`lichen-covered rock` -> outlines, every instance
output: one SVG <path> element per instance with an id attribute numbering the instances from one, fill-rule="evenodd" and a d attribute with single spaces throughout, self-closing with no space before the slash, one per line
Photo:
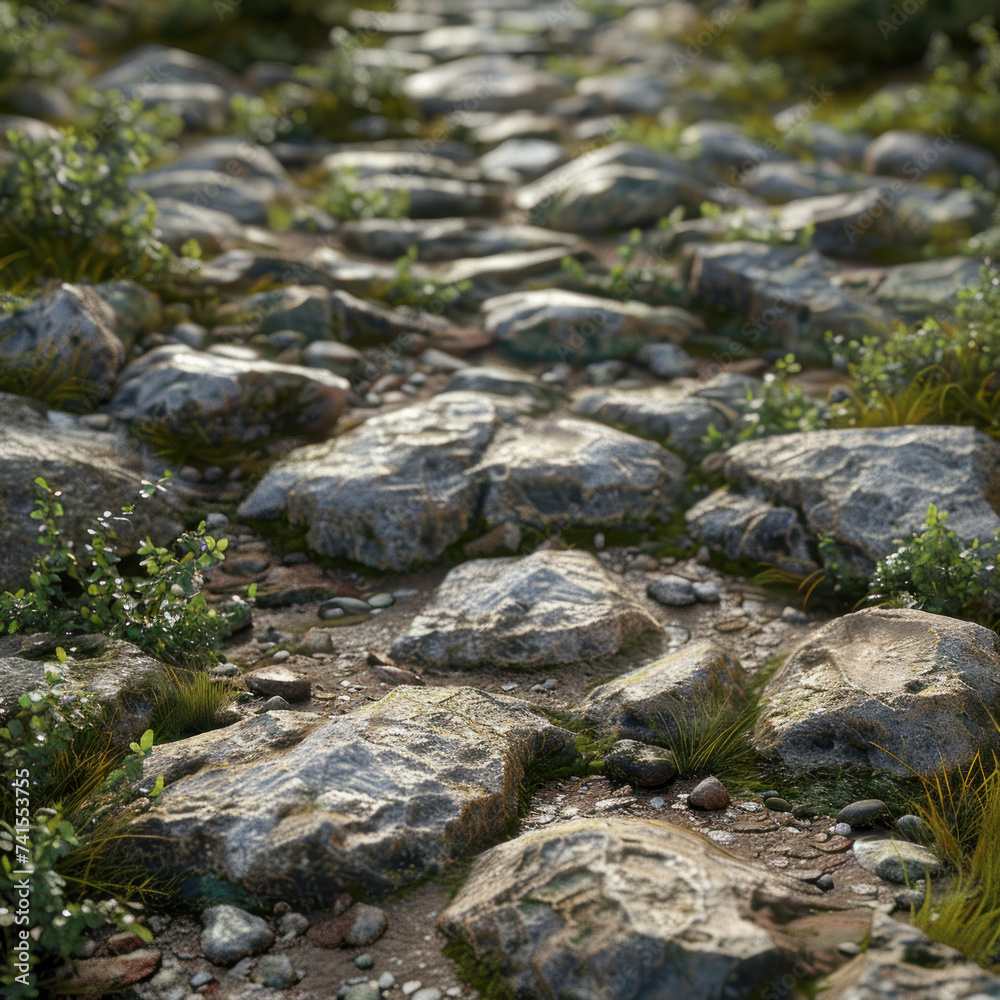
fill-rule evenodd
<path id="1" fill-rule="evenodd" d="M 473 560 L 450 570 L 431 603 L 392 644 L 393 659 L 437 666 L 469 667 L 485 663 L 505 663 L 518 666 L 535 666 L 578 661 L 612 653 L 644 631 L 659 627 L 654 619 L 626 594 L 595 557 L 584 551 L 540 551 L 528 556 Z"/>
<path id="2" fill-rule="evenodd" d="M 667 520 L 684 487 L 684 463 L 658 444 L 588 421 L 565 418 L 532 420 L 500 432 L 482 458 L 481 466 L 487 482 L 482 514 L 489 526 L 513 522 L 542 529 L 550 527 L 609 527 Z"/>
<path id="3" fill-rule="evenodd" d="M 33 301 L 17 313 L 0 317 L 0 390 L 43 399 L 55 407 L 74 412 L 88 412 L 110 395 L 115 378 L 125 358 L 124 346 L 114 333 L 116 323 L 114 312 L 91 287 L 63 283 L 56 291 Z"/>
<path id="4" fill-rule="evenodd" d="M 239 510 L 242 518 L 269 520 L 284 514 L 291 523 L 306 530 L 308 545 L 325 555 L 350 558 L 375 568 L 404 570 L 418 561 L 434 559 L 465 532 L 478 506 L 483 476 L 473 472 L 510 405 L 500 397 L 461 392 L 445 394 L 420 404 L 370 419 L 362 426 L 323 444 L 298 449 L 271 468 Z"/>
<path id="5" fill-rule="evenodd" d="M 387 891 L 439 872 L 447 861 L 498 839 L 517 814 L 520 784 L 528 766 L 571 747 L 573 735 L 550 724 L 519 701 L 469 688 L 397 687 L 387 696 L 352 713 L 326 720 L 302 737 L 296 734 L 292 746 L 257 747 L 251 755 L 241 746 L 243 731 L 260 724 L 257 719 L 195 738 L 198 754 L 181 769 L 167 768 L 166 786 L 151 808 L 133 822 L 127 847 L 163 870 L 220 878 L 255 894 L 289 900 L 318 899 L 329 903 L 349 885 L 362 885 L 367 892 Z M 164 774 L 161 761 L 183 759 L 187 740 L 154 749 L 146 760 L 144 774 Z"/>
<path id="6" fill-rule="evenodd" d="M 700 834 L 675 825 L 649 820 L 577 820 L 530 832 L 488 851 L 479 859 L 459 894 L 438 922 L 447 936 L 462 942 L 509 981 L 517 996 L 556 996 L 570 1000 L 636 1000 L 641 997 L 685 997 L 691 1000 L 748 1000 L 771 980 L 779 980 L 795 963 L 796 942 L 767 920 L 768 900 L 781 908 L 783 932 L 793 918 L 822 906 L 822 899 L 774 872 L 728 855 Z"/>
<path id="7" fill-rule="evenodd" d="M 207 352 L 194 351 L 183 345 L 166 345 L 150 351 L 123 371 L 118 389 L 109 406 L 110 412 L 122 419 L 140 425 L 143 435 L 168 435 L 189 438 L 216 446 L 228 444 L 251 445 L 265 442 L 276 435 L 320 435 L 331 429 L 346 406 L 349 383 L 343 378 L 318 369 L 279 364 L 261 360 L 243 360 Z"/>
<path id="8" fill-rule="evenodd" d="M 875 562 L 896 550 L 895 540 L 920 532 L 930 503 L 949 513 L 949 527 L 965 540 L 989 541 L 1000 524 L 1000 444 L 971 426 L 904 426 L 883 428 L 816 431 L 744 442 L 727 451 L 724 472 L 732 487 L 744 494 L 744 501 L 732 501 L 726 493 L 712 494 L 687 512 L 689 528 L 710 545 L 732 554 L 776 563 L 800 554 L 801 530 L 811 538 L 830 536 L 856 571 L 869 575 Z M 738 525 L 747 519 L 768 516 L 762 504 L 784 511 L 780 533 L 789 543 L 766 557 L 737 540 Z M 738 514 L 722 518 L 720 511 Z"/>
<path id="9" fill-rule="evenodd" d="M 652 307 L 637 301 L 623 302 L 557 289 L 511 292 L 483 302 L 484 322 L 487 332 L 494 336 L 505 351 L 518 358 L 531 361 L 570 361 L 580 363 L 632 356 L 639 347 L 650 341 L 670 340 L 679 342 L 703 328 L 702 320 L 685 310 L 675 307 Z"/>
<path id="10" fill-rule="evenodd" d="M 735 715 L 743 707 L 746 697 L 746 674 L 738 659 L 710 642 L 699 642 L 685 647 L 598 686 L 580 704 L 578 714 L 590 723 L 615 731 L 628 738 L 641 741 L 673 735 L 686 720 L 693 719 L 711 703 L 716 709 L 726 704 Z"/>
<path id="11" fill-rule="evenodd" d="M 914 610 L 868 609 L 837 618 L 802 642 L 766 686 L 754 737 L 758 749 L 797 771 L 813 771 L 819 768 L 867 768 L 901 775 L 967 767 L 978 753 L 989 754 L 1000 749 L 1000 737 L 989 715 L 1000 709 L 1000 640 L 995 633 L 976 624 Z"/>

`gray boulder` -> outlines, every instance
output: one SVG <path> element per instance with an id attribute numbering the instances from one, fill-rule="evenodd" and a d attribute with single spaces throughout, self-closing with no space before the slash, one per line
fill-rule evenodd
<path id="1" fill-rule="evenodd" d="M 738 658 L 709 642 L 699 642 L 667 655 L 599 686 L 589 693 L 579 706 L 578 715 L 591 724 L 616 732 L 630 739 L 643 741 L 675 735 L 686 721 L 691 721 L 710 706 L 728 708 L 735 715 L 743 708 L 746 697 L 746 675 Z"/>
<path id="2" fill-rule="evenodd" d="M 124 370 L 108 411 L 140 428 L 142 435 L 183 437 L 212 446 L 261 444 L 277 435 L 320 435 L 330 430 L 346 406 L 349 383 L 343 378 L 318 369 L 278 364 L 260 360 L 242 360 L 213 353 L 194 351 L 183 345 L 166 345 L 149 352 Z"/>
<path id="3" fill-rule="evenodd" d="M 517 410 L 500 397 L 455 391 L 420 404 L 370 419 L 364 425 L 324 444 L 297 449 L 270 469 L 239 510 L 242 518 L 272 520 L 284 514 L 291 524 L 305 528 L 309 546 L 326 555 L 349 558 L 373 567 L 403 569 L 421 560 L 433 560 L 465 532 L 478 508 L 484 474 L 473 473 L 502 419 Z"/>
<path id="4" fill-rule="evenodd" d="M 795 947 L 765 917 L 764 899 L 778 904 L 786 918 L 822 905 L 818 895 L 766 868 L 733 857 L 696 832 L 655 820 L 576 820 L 528 833 L 488 851 L 478 860 L 463 888 L 438 922 L 445 934 L 471 948 L 476 957 L 503 975 L 518 996 L 558 996 L 567 1000 L 622 1000 L 650 996 L 746 1000 L 771 981 L 790 971 L 795 961 Z"/>
<path id="5" fill-rule="evenodd" d="M 1000 164 L 992 153 L 970 143 L 944 136 L 894 129 L 884 133 L 869 143 L 864 155 L 864 167 L 868 172 L 915 180 L 931 177 L 946 177 L 954 181 L 970 175 L 987 189 L 995 189 L 1000 183 Z"/>
<path id="6" fill-rule="evenodd" d="M 321 286 L 288 285 L 283 287 L 244 296 L 226 303 L 215 310 L 212 318 L 216 324 L 247 326 L 254 333 L 265 334 L 286 330 L 294 330 L 302 333 L 309 342 L 330 340 L 334 332 L 334 313 L 329 291 Z M 211 266 L 218 271 L 219 262 L 214 260 Z M 226 257 L 233 259 L 235 253 Z"/>
<path id="7" fill-rule="evenodd" d="M 19 312 L 0 317 L 0 391 L 44 399 L 52 406 L 74 412 L 88 412 L 109 396 L 116 376 L 125 359 L 124 347 L 115 334 L 115 314 L 91 287 L 63 283 L 56 291 L 33 301 Z"/>
<path id="8" fill-rule="evenodd" d="M 669 340 L 678 342 L 703 329 L 702 320 L 678 307 L 652 307 L 637 301 L 624 302 L 556 289 L 545 289 L 512 293 L 489 299 L 482 306 L 486 331 L 495 337 L 503 349 L 515 357 L 530 361 L 566 361 L 583 363 L 615 358 L 629 358 L 646 342 Z"/>
<path id="9" fill-rule="evenodd" d="M 189 239 L 194 239 L 206 254 L 218 253 L 230 243 L 244 238 L 244 228 L 231 214 L 204 206 L 195 205 L 181 200 L 161 196 L 155 200 L 157 212 L 156 225 L 157 237 L 177 253 Z"/>
<path id="10" fill-rule="evenodd" d="M 739 556 L 758 557 L 743 547 L 719 543 L 736 537 L 735 519 L 746 519 L 745 506 L 754 508 L 756 518 L 768 503 L 782 512 L 783 531 L 791 546 L 762 561 L 782 561 L 799 548 L 802 530 L 810 537 L 831 536 L 855 570 L 869 576 L 875 562 L 896 550 L 895 540 L 919 532 L 930 503 L 949 512 L 949 527 L 965 540 L 990 541 L 1000 524 L 996 498 L 1000 495 L 1000 444 L 974 428 L 958 426 L 903 426 L 886 428 L 829 430 L 786 435 L 738 444 L 727 452 L 724 472 L 731 485 L 748 499 L 732 502 L 725 492 L 710 495 L 687 512 L 688 528 L 709 544 Z M 720 510 L 734 509 L 734 518 L 722 524 Z"/>
<path id="11" fill-rule="evenodd" d="M 162 870 L 218 878 L 256 894 L 288 900 L 319 899 L 328 905 L 351 884 L 373 894 L 401 887 L 440 871 L 448 861 L 497 840 L 518 813 L 519 787 L 528 766 L 571 747 L 573 735 L 553 726 L 517 700 L 468 688 L 398 687 L 380 701 L 321 723 L 291 745 L 278 734 L 266 749 L 257 739 L 252 755 L 245 750 L 243 735 L 257 720 L 196 737 L 198 753 L 179 772 L 167 770 L 165 790 L 130 827 L 126 848 Z M 164 774 L 161 762 L 183 756 L 187 740 L 154 749 L 144 764 L 144 775 Z"/>
<path id="12" fill-rule="evenodd" d="M 657 622 L 617 584 L 594 556 L 582 551 L 540 551 L 528 556 L 471 560 L 450 571 L 430 604 L 393 643 L 391 654 L 397 661 L 451 667 L 472 667 L 480 664 L 501 663 L 527 667 L 579 661 L 613 653 L 643 632 L 659 628 Z"/>
<path id="13" fill-rule="evenodd" d="M 968 766 L 979 752 L 988 755 L 1000 749 L 1000 738 L 989 714 L 1000 709 L 1000 640 L 994 632 L 972 623 L 918 611 L 875 608 L 837 618 L 799 644 L 765 688 L 754 737 L 758 749 L 797 771 L 821 768 L 866 768 L 905 776 L 914 772 L 928 776 L 943 766 L 951 770 Z"/>
<path id="14" fill-rule="evenodd" d="M 202 915 L 204 927 L 201 936 L 201 945 L 204 956 L 216 965 L 231 965 L 245 957 L 255 955 L 267 950 L 274 943 L 274 935 L 266 921 L 235 906 L 225 904 L 207 908 Z"/>
<path id="15" fill-rule="evenodd" d="M 658 444 L 592 422 L 568 418 L 544 418 L 516 425 L 498 434 L 479 464 L 487 482 L 482 512 L 489 526 L 512 521 L 537 528 L 607 526 L 647 523 L 668 519 L 684 487 L 684 463 Z"/>

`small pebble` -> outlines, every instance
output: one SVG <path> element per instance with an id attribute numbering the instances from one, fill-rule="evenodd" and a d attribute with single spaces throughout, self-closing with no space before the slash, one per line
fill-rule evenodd
<path id="1" fill-rule="evenodd" d="M 373 608 L 380 609 L 389 607 L 393 605 L 395 600 L 392 594 L 388 593 L 379 593 L 368 598 L 367 603 Z"/>
<path id="2" fill-rule="evenodd" d="M 693 593 L 698 600 L 707 603 L 716 603 L 720 602 L 721 592 L 717 584 L 710 582 L 694 582 L 692 586 Z"/>
<path id="3" fill-rule="evenodd" d="M 761 794 L 761 799 L 766 802 L 767 799 L 780 797 L 780 793 L 776 790 L 770 790 L 765 792 Z"/>
<path id="4" fill-rule="evenodd" d="M 804 611 L 800 609 L 789 606 L 782 611 L 781 618 L 786 622 L 794 624 L 806 624 L 811 620 L 809 615 Z"/>
<path id="5" fill-rule="evenodd" d="M 833 832 L 838 835 L 843 837 L 847 837 L 851 836 L 852 828 L 850 824 L 846 823 L 837 823 L 834 827 Z"/>
<path id="6" fill-rule="evenodd" d="M 790 803 L 786 800 L 780 797 L 770 797 L 764 800 L 765 807 L 770 810 L 777 812 L 786 813 L 791 812 L 792 808 Z"/>
<path id="7" fill-rule="evenodd" d="M 239 669 L 237 665 L 233 663 L 226 662 L 218 665 L 211 670 L 212 676 L 225 677 L 235 676 L 239 673 Z"/>
<path id="8" fill-rule="evenodd" d="M 374 959 L 369 953 L 364 953 L 354 958 L 354 963 L 356 967 L 362 970 L 368 970 L 373 968 L 374 964 Z"/>
<path id="9" fill-rule="evenodd" d="M 867 799 L 853 802 L 841 809 L 836 818 L 838 823 L 848 823 L 854 828 L 863 828 L 873 826 L 885 826 L 892 825 L 892 815 L 890 809 L 882 800 L 874 799 Z"/>
<path id="10" fill-rule="evenodd" d="M 861 950 L 860 946 L 854 942 L 846 941 L 838 944 L 837 949 L 841 954 L 852 957 L 860 954 Z"/>
<path id="11" fill-rule="evenodd" d="M 725 808 L 729 803 L 729 794 L 723 783 L 717 777 L 711 776 L 706 778 L 697 785 L 688 796 L 688 805 L 694 808 L 713 811 Z"/>
<path id="12" fill-rule="evenodd" d="M 381 975 L 377 981 L 377 985 L 380 990 L 388 990 L 394 988 L 396 981 L 394 976 L 391 972 L 386 972 Z"/>
<path id="13" fill-rule="evenodd" d="M 814 884 L 823 891 L 831 891 L 834 887 L 834 881 L 832 875 L 828 873 L 824 873 Z"/>
<path id="14" fill-rule="evenodd" d="M 665 804 L 665 798 L 658 796 L 650 800 L 650 806 L 655 809 L 660 809 L 664 808 Z"/>
<path id="15" fill-rule="evenodd" d="M 553 689 L 558 686 L 558 680 L 554 678 L 549 678 L 538 684 L 533 685 L 530 690 L 532 691 L 545 692 Z"/>
<path id="16" fill-rule="evenodd" d="M 282 696 L 275 695 L 263 703 L 258 710 L 258 714 L 270 711 L 282 711 L 289 710 L 291 706 Z"/>
<path id="17" fill-rule="evenodd" d="M 408 981 L 403 984 L 402 989 L 403 995 L 408 997 L 422 987 L 422 981 Z"/>
<path id="18" fill-rule="evenodd" d="M 926 831 L 922 820 L 917 815 L 907 814 L 902 816 L 898 819 L 896 824 L 901 833 L 909 840 L 913 842 L 921 842 L 926 839 Z"/>
<path id="19" fill-rule="evenodd" d="M 600 551 L 604 549 L 606 543 L 606 539 L 604 533 L 598 532 L 594 534 L 593 542 L 594 550 Z"/>
<path id="20" fill-rule="evenodd" d="M 516 690 L 520 685 L 516 682 L 507 682 L 501 685 L 501 689 L 506 692 Z"/>
<path id="21" fill-rule="evenodd" d="M 274 653 L 272 657 L 273 662 L 278 663 L 284 662 L 291 658 L 291 652 L 285 648 Z"/>
<path id="22" fill-rule="evenodd" d="M 413 1000 L 441 1000 L 442 996 L 441 990 L 431 987 L 426 987 L 417 991 L 413 996 Z"/>

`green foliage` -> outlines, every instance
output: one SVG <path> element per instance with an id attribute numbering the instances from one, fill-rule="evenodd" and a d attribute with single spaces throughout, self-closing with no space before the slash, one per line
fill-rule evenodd
<path id="1" fill-rule="evenodd" d="M 206 535 L 204 523 L 178 537 L 171 547 L 159 547 L 146 538 L 139 549 L 146 577 L 125 577 L 120 570 L 122 556 L 115 522 L 129 522 L 135 505 L 124 508 L 120 518 L 109 514 L 95 519 L 82 553 L 77 552 L 58 526 L 64 513 L 59 494 L 40 478 L 35 481 L 37 493 L 32 517 L 41 522 L 39 540 L 42 551 L 30 576 L 30 589 L 0 595 L 0 620 L 6 621 L 8 632 L 19 630 L 49 631 L 65 635 L 99 632 L 131 642 L 172 664 L 193 665 L 216 659 L 223 640 L 247 611 L 245 604 L 227 612 L 209 608 L 201 589 L 203 569 L 223 559 L 228 542 Z M 163 482 L 142 484 L 142 500 L 165 488 Z"/>
<path id="2" fill-rule="evenodd" d="M 114 861 L 112 851 L 136 799 L 156 797 L 162 788 L 162 778 L 139 789 L 143 760 L 153 746 L 151 729 L 130 745 L 131 754 L 113 744 L 107 713 L 98 704 L 97 696 L 65 683 L 57 673 L 48 670 L 44 688 L 21 695 L 17 709 L 0 732 L 0 804 L 3 818 L 0 822 L 0 922 L 7 958 L 0 977 L 9 987 L 8 997 L 32 997 L 48 986 L 54 968 L 80 951 L 89 931 L 110 924 L 151 941 L 151 934 L 117 897 L 157 896 L 149 878 Z M 24 954 L 14 949 L 29 933 L 31 942 L 24 968 L 18 967 Z M 24 884 L 30 885 L 30 895 L 22 895 Z"/>
<path id="3" fill-rule="evenodd" d="M 988 622 L 1000 611 L 1000 575 L 996 568 L 996 557 L 1000 547 L 1000 528 L 990 545 L 981 546 L 978 539 L 966 544 L 947 525 L 948 514 L 931 504 L 921 533 L 906 541 L 897 539 L 898 549 L 877 563 L 870 585 L 869 601 L 890 601 L 897 605 L 917 607 L 932 613 Z"/>
<path id="4" fill-rule="evenodd" d="M 317 206 L 339 220 L 382 218 L 407 218 L 410 207 L 409 193 L 404 190 L 389 192 L 378 189 L 358 190 L 356 170 L 343 169 L 328 178 L 324 187 L 314 201 Z"/>
<path id="5" fill-rule="evenodd" d="M 811 223 L 796 231 L 781 229 L 779 223 L 781 208 L 775 208 L 769 212 L 766 221 L 761 224 L 755 221 L 747 211 L 739 210 L 727 213 L 717 203 L 705 202 L 700 205 L 701 218 L 723 221 L 727 222 L 725 232 L 718 235 L 726 242 L 748 240 L 778 246 L 791 246 L 810 247 L 815 233 L 815 226 Z"/>
<path id="6" fill-rule="evenodd" d="M 48 17 L 40 17 L 37 6 L 12 0 L 4 0 L 0 5 L 0 83 L 27 77 L 35 81 L 52 80 L 73 67 L 74 59 L 64 44 L 66 33 L 65 26 Z"/>
<path id="7" fill-rule="evenodd" d="M 6 259 L 5 280 L 23 280 L 40 275 L 69 281 L 138 278 L 164 268 L 172 257 L 168 249 L 155 237 L 156 208 L 149 196 L 131 191 L 129 180 L 146 168 L 162 143 L 159 133 L 146 127 L 138 102 L 117 107 L 116 127 L 97 138 L 95 134 L 68 130 L 57 141 L 33 141 L 14 130 L 7 134 L 16 161 L 0 182 L 0 259 Z"/>
<path id="8" fill-rule="evenodd" d="M 950 776 L 945 770 L 922 779 L 923 795 L 915 807 L 937 852 L 955 872 L 944 895 L 927 893 L 922 905 L 913 907 L 912 922 L 932 938 L 956 948 L 984 967 L 996 967 L 1000 962 L 1000 854 L 996 849 L 1000 830 L 1000 770 L 995 755 L 988 764 L 980 754 L 966 769 Z"/>
<path id="9" fill-rule="evenodd" d="M 774 363 L 773 370 L 765 375 L 762 389 L 757 395 L 748 391 L 748 408 L 739 426 L 722 433 L 712 425 L 704 439 L 705 445 L 712 450 L 725 449 L 738 442 L 772 435 L 824 429 L 830 425 L 829 408 L 807 396 L 800 387 L 793 384 L 792 377 L 801 372 L 802 368 L 791 353 Z"/>
<path id="10" fill-rule="evenodd" d="M 166 741 L 199 734 L 218 727 L 221 715 L 232 703 L 238 692 L 232 684 L 222 679 L 213 678 L 203 670 L 170 668 L 158 679 L 149 694 L 155 706 L 152 721 L 153 729 Z"/>
<path id="11" fill-rule="evenodd" d="M 651 302 L 673 302 L 684 297 L 683 289 L 676 279 L 642 261 L 648 255 L 644 246 L 642 231 L 637 228 L 631 230 L 626 240 L 617 249 L 618 260 L 609 270 L 596 274 L 590 274 L 576 257 L 565 256 L 561 262 L 562 273 L 571 285 L 592 294 L 624 301 L 635 299 Z M 657 253 L 653 252 L 653 259 L 657 259 Z"/>
<path id="12" fill-rule="evenodd" d="M 393 306 L 407 306 L 418 309 L 430 308 L 439 313 L 454 305 L 464 292 L 472 288 L 472 282 L 467 280 L 451 283 L 445 283 L 431 276 L 416 277 L 411 271 L 418 258 L 418 248 L 412 245 L 405 254 L 394 262 L 394 275 L 391 281 L 374 288 L 375 297 Z"/>

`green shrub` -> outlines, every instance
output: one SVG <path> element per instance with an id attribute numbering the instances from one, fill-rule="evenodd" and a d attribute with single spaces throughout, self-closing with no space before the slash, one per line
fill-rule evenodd
<path id="1" fill-rule="evenodd" d="M 726 449 L 737 442 L 774 435 L 824 429 L 830 425 L 831 414 L 827 406 L 807 396 L 801 388 L 792 383 L 792 377 L 803 369 L 791 353 L 774 363 L 773 370 L 764 376 L 763 386 L 759 393 L 748 392 L 748 409 L 739 425 L 722 433 L 711 424 L 704 440 L 705 445 L 712 450 Z"/>
<path id="2" fill-rule="evenodd" d="M 314 199 L 315 204 L 335 218 L 341 220 L 380 218 L 407 218 L 410 206 L 409 192 L 402 190 L 387 192 L 376 189 L 362 191 L 358 189 L 356 171 L 343 169 L 327 179 L 325 185 Z"/>
<path id="3" fill-rule="evenodd" d="M 64 537 L 58 523 L 64 514 L 59 493 L 37 478 L 35 508 L 31 516 L 42 523 L 38 541 L 42 549 L 30 578 L 30 589 L 0 595 L 0 620 L 7 622 L 7 631 L 50 631 L 64 636 L 97 631 L 135 644 L 164 660 L 180 666 L 200 665 L 216 659 L 223 640 L 247 615 L 249 608 L 242 603 L 229 610 L 210 609 L 201 590 L 203 569 L 225 558 L 226 538 L 218 541 L 206 534 L 204 523 L 178 537 L 171 547 L 160 547 L 145 539 L 139 549 L 146 577 L 125 577 L 119 568 L 122 561 L 115 521 L 130 520 L 135 505 L 124 508 L 120 519 L 109 515 L 95 519 L 83 552 L 79 554 Z M 156 484 L 144 482 L 140 496 L 144 500 L 165 488 L 162 480 Z"/>
<path id="4" fill-rule="evenodd" d="M 69 281 L 138 278 L 164 268 L 173 255 L 154 235 L 156 218 L 155 203 L 146 195 L 131 191 L 130 179 L 145 169 L 160 147 L 162 139 L 135 102 L 116 108 L 116 128 L 98 139 L 84 131 L 67 130 L 57 141 L 33 141 L 14 130 L 6 133 L 16 160 L 0 182 L 0 260 L 6 260 L 4 279 L 8 283 L 44 276 Z"/>
<path id="5" fill-rule="evenodd" d="M 44 688 L 21 695 L 18 708 L 0 731 L 0 805 L 3 817 L 0 821 L 0 932 L 4 938 L 6 958 L 0 976 L 11 998 L 51 994 L 54 970 L 81 950 L 89 931 L 110 924 L 151 941 L 150 931 L 136 921 L 131 905 L 118 899 L 161 898 L 148 876 L 115 861 L 113 849 L 137 799 L 155 797 L 162 788 L 162 779 L 138 789 L 143 759 L 153 746 L 153 731 L 148 731 L 127 749 L 113 745 L 108 717 L 95 696 L 63 682 L 57 672 L 48 671 Z M 17 949 L 29 934 L 31 942 L 26 955 Z M 30 897 L 23 897 L 21 889 L 29 884 Z"/>
<path id="6" fill-rule="evenodd" d="M 1000 528 L 991 544 L 981 546 L 978 539 L 966 544 L 947 525 L 948 514 L 931 504 L 928 508 L 927 519 L 922 532 L 908 540 L 896 540 L 898 550 L 878 562 L 870 583 L 869 602 L 891 602 L 957 618 L 989 622 L 1000 610 L 1000 575 L 996 568 L 996 557 L 1000 549 Z"/>

